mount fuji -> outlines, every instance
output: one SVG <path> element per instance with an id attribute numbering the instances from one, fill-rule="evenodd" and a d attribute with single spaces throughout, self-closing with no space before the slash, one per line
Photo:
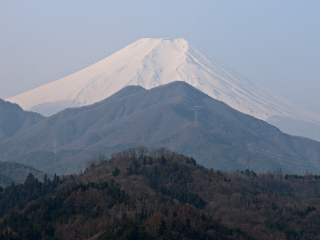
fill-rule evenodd
<path id="1" fill-rule="evenodd" d="M 84 69 L 63 78 L 6 100 L 18 104 L 25 110 L 38 112 L 46 116 L 52 115 L 65 108 L 85 106 L 98 102 L 110 96 L 126 86 L 131 85 L 139 85 L 144 88 L 149 89 L 175 81 L 184 81 L 210 96 L 227 104 L 237 110 L 273 124 L 277 126 L 282 130 L 291 134 L 301 135 L 320 140 L 320 116 L 282 98 L 267 90 L 257 86 L 218 61 L 209 56 L 189 42 L 182 38 L 174 39 L 161 39 L 143 38 L 129 45 L 108 57 Z"/>

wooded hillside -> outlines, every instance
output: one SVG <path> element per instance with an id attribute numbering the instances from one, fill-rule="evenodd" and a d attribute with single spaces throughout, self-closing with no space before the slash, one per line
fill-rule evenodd
<path id="1" fill-rule="evenodd" d="M 70 175 L 63 178 L 56 176 L 51 180 L 46 177 L 42 182 L 30 175 L 23 184 L 10 186 L 0 192 L 0 214 L 1 220 L 0 239 L 314 239 L 320 234 L 320 200 L 319 195 L 320 183 L 319 176 L 308 173 L 302 176 L 282 174 L 281 169 L 274 172 L 256 173 L 248 169 L 240 171 L 226 172 L 205 168 L 197 164 L 195 159 L 164 149 L 150 150 L 140 147 L 113 154 L 110 159 L 102 156 L 89 162 L 84 173 Z"/>

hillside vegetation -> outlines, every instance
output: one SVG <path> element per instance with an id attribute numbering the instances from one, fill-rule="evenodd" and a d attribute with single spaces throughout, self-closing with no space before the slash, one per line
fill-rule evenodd
<path id="1" fill-rule="evenodd" d="M 9 186 L 0 192 L 0 239 L 316 239 L 320 232 L 320 200 L 319 196 L 320 184 L 319 176 L 308 173 L 304 175 L 284 175 L 281 170 L 259 174 L 247 169 L 242 171 L 226 172 L 205 168 L 197 164 L 196 160 L 163 148 L 150 150 L 141 147 L 113 154 L 110 159 L 102 156 L 87 163 L 85 172 L 60 178 L 56 176 L 51 180 L 45 177 L 42 183 L 30 173 L 23 184 Z"/>

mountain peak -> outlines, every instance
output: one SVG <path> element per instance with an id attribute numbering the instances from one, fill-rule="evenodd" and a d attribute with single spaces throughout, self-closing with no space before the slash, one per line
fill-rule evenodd
<path id="1" fill-rule="evenodd" d="M 180 73 L 183 67 L 183 63 L 187 58 L 187 54 L 189 47 L 189 43 L 183 38 L 172 39 L 162 38 L 142 38 L 129 45 L 101 61 L 73 74 L 30 91 L 8 99 L 9 101 L 18 103 L 23 109 L 37 111 L 47 116 L 57 112 L 68 107 L 75 107 L 87 105 L 103 100 L 124 87 L 130 85 L 139 85 L 144 88 L 148 89 L 174 81 L 184 81 L 184 77 Z"/>
<path id="2" fill-rule="evenodd" d="M 151 41 L 162 42 L 169 41 L 167 42 L 181 43 L 185 44 L 189 42 L 188 41 L 181 37 L 177 38 L 174 38 L 176 39 L 170 38 L 140 38 L 142 39 L 135 41 L 138 42 L 146 42 Z"/>
<path id="3" fill-rule="evenodd" d="M 20 104 L 23 109 L 39 112 L 47 116 L 69 107 L 75 107 L 87 105 L 103 100 L 128 85 L 139 85 L 144 88 L 149 89 L 175 81 L 183 81 L 216 99 L 224 102 L 237 110 L 263 120 L 267 120 L 276 117 L 288 118 L 303 121 L 320 124 L 320 116 L 293 104 L 270 92 L 260 88 L 211 57 L 183 38 L 170 39 L 166 38 L 142 38 L 129 45 L 108 57 L 82 70 L 58 80 L 11 98 L 7 100 Z"/>

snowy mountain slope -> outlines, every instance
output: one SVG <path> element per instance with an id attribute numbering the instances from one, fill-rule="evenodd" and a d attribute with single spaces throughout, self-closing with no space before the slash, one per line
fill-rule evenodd
<path id="1" fill-rule="evenodd" d="M 212 58 L 187 41 L 181 38 L 175 39 L 159 39 L 143 38 L 131 44 L 101 61 L 71 75 L 6 100 L 19 104 L 23 109 L 36 111 L 46 115 L 50 115 L 68 107 L 77 107 L 91 104 L 102 100 L 128 85 L 139 85 L 148 89 L 174 81 L 184 81 L 197 88 L 212 97 L 226 103 L 230 106 L 242 112 L 263 120 L 284 118 L 316 124 L 320 124 L 320 116 L 312 113 L 300 107 L 281 98 L 270 92 L 255 85 L 216 60 Z"/>

